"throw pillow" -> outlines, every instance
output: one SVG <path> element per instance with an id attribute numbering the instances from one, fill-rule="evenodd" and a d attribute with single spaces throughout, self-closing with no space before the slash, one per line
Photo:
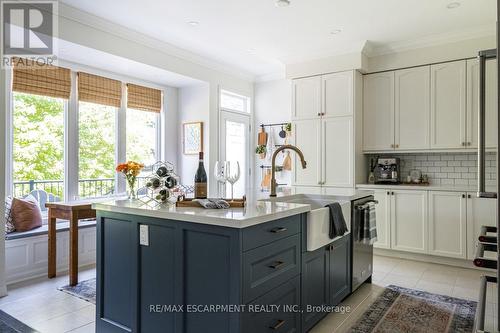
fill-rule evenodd
<path id="1" fill-rule="evenodd" d="M 5 233 L 7 234 L 12 232 L 15 231 L 15 228 L 12 221 L 12 213 L 11 215 L 12 202 L 13 198 L 11 196 L 7 196 L 5 200 Z"/>
<path id="2" fill-rule="evenodd" d="M 13 198 L 11 212 L 12 216 L 12 220 L 15 228 L 18 232 L 28 231 L 41 226 L 42 224 L 42 218 L 40 209 L 37 201 L 34 197 L 30 195 L 23 199 Z"/>

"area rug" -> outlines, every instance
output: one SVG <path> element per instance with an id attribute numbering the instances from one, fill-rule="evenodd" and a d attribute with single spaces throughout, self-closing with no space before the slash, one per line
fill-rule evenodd
<path id="1" fill-rule="evenodd" d="M 96 278 L 91 279 L 82 281 L 73 287 L 69 285 L 58 288 L 58 290 L 62 291 L 82 299 L 93 304 L 96 304 Z"/>
<path id="2" fill-rule="evenodd" d="M 437 333 L 459 333 L 472 332 L 476 308 L 476 302 L 401 287 L 389 285 L 382 293 L 349 332 L 356 333 L 379 333 L 386 332 L 397 333 L 401 332 L 424 333 L 432 332 Z"/>
<path id="3" fill-rule="evenodd" d="M 39 332 L 21 322 L 8 314 L 5 312 L 0 310 L 0 332 L 5 333 L 37 333 Z"/>

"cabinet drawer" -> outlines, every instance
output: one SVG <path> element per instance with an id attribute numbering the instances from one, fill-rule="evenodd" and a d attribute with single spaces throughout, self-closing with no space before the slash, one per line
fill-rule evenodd
<path id="1" fill-rule="evenodd" d="M 280 239 L 286 238 L 292 235 L 299 233 L 300 229 L 300 225 L 301 215 L 296 215 L 285 218 L 244 229 L 242 232 L 242 241 L 243 251 L 245 251 L 270 243 Z"/>
<path id="2" fill-rule="evenodd" d="M 244 303 L 251 301 L 292 278 L 300 273 L 300 238 L 298 234 L 292 236 L 258 248 L 247 252 L 243 254 L 243 299 Z"/>
<path id="3" fill-rule="evenodd" d="M 286 333 L 293 333 L 300 332 L 300 314 L 294 310 L 300 310 L 300 278 L 297 277 L 281 285 L 248 305 L 247 309 L 251 306 L 255 306 L 262 307 L 268 305 L 279 306 L 279 310 L 274 310 L 270 312 L 248 312 L 243 315 L 243 333 L 268 332 L 274 331 Z M 287 308 L 285 312 L 285 307 Z"/>

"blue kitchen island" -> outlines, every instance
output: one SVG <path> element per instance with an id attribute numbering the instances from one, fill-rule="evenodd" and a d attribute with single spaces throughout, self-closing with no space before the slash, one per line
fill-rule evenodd
<path id="1" fill-rule="evenodd" d="M 97 285 L 96 332 L 141 332 L 145 333 L 164 332 L 216 333 L 231 332 L 306 332 L 328 313 L 323 306 L 335 305 L 351 293 L 350 234 L 335 238 L 331 243 L 313 252 L 307 251 L 306 220 L 311 205 L 279 202 L 250 201 L 245 208 L 233 208 L 222 210 L 168 206 L 151 208 L 138 201 L 122 200 L 96 204 L 97 216 Z"/>

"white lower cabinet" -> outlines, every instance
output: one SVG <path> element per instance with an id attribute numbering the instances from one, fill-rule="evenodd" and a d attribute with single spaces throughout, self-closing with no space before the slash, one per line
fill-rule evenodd
<path id="1" fill-rule="evenodd" d="M 467 245 L 467 230 L 466 226 L 467 222 L 466 211 L 467 202 L 466 193 L 454 192 L 430 191 L 429 194 L 429 254 L 450 257 L 466 259 L 467 255 L 466 251 Z"/>
<path id="2" fill-rule="evenodd" d="M 473 260 L 475 255 L 476 246 L 481 227 L 482 226 L 496 226 L 496 199 L 477 198 L 476 193 L 467 193 L 467 258 Z"/>
<path id="3" fill-rule="evenodd" d="M 374 198 L 379 202 L 376 206 L 376 212 L 377 240 L 374 244 L 374 247 L 379 248 L 391 249 L 390 228 L 390 212 L 391 206 L 390 204 L 391 200 L 390 196 L 391 192 L 387 190 L 376 190 L 374 194 Z"/>
<path id="4" fill-rule="evenodd" d="M 481 226 L 496 226 L 496 200 L 491 199 L 477 198 L 475 193 L 471 193 L 451 191 L 431 191 L 379 189 L 374 189 L 374 195 L 378 203 L 376 207 L 377 242 L 373 246 L 378 248 L 427 254 L 446 257 L 472 260 L 475 256 L 475 251 Z"/>
<path id="5" fill-rule="evenodd" d="M 396 250 L 413 252 L 418 253 L 428 253 L 427 235 L 428 231 L 427 218 L 427 195 L 427 191 L 403 190 L 391 190 L 391 212 L 390 216 L 391 224 L 391 248 Z"/>

